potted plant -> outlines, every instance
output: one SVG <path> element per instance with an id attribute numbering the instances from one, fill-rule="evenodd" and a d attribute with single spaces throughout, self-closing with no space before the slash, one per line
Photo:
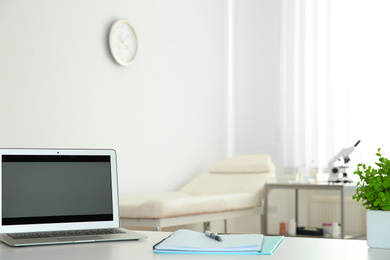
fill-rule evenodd
<path id="1" fill-rule="evenodd" d="M 357 185 L 356 192 L 352 197 L 358 201 L 362 201 L 367 210 L 366 211 L 367 242 L 369 247 L 380 248 L 386 248 L 390 249 L 390 160 L 382 156 L 380 147 L 375 155 L 379 157 L 378 162 L 375 163 L 377 167 L 367 166 L 361 163 L 357 165 L 357 169 L 354 174 L 358 175 L 360 180 Z"/>

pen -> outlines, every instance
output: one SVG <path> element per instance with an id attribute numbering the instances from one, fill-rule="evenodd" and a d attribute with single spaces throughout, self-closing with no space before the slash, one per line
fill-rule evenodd
<path id="1" fill-rule="evenodd" d="M 222 238 L 217 234 L 210 231 L 205 231 L 205 235 L 220 242 L 222 241 Z"/>

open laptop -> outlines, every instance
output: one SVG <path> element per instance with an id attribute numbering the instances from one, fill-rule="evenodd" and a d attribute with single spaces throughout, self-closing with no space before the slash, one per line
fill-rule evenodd
<path id="1" fill-rule="evenodd" d="M 106 149 L 82 149 L 78 150 L 64 149 L 0 149 L 0 240 L 11 246 L 22 246 L 90 242 L 125 240 L 134 240 L 146 238 L 142 235 L 119 227 L 119 216 L 116 151 Z"/>

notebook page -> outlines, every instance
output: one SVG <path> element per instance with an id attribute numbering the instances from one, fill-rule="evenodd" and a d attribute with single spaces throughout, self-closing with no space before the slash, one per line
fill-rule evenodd
<path id="1" fill-rule="evenodd" d="M 155 249 L 160 250 L 187 251 L 201 251 L 208 252 L 206 251 L 223 252 L 231 252 L 260 251 L 263 241 L 264 236 L 260 234 L 248 234 L 226 235 L 218 235 L 222 238 L 221 242 L 208 237 L 203 233 L 193 231 L 189 230 L 178 230 L 169 237 L 163 241 L 159 244 L 155 246 Z"/>

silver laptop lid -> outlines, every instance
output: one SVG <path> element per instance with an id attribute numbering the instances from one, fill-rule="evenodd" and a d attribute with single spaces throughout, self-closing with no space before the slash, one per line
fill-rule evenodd
<path id="1" fill-rule="evenodd" d="M 119 227 L 118 196 L 116 154 L 114 150 L 101 149 L 93 150 L 82 149 L 78 150 L 64 149 L 0 149 L 0 233 L 11 233 L 45 231 L 109 228 Z"/>

